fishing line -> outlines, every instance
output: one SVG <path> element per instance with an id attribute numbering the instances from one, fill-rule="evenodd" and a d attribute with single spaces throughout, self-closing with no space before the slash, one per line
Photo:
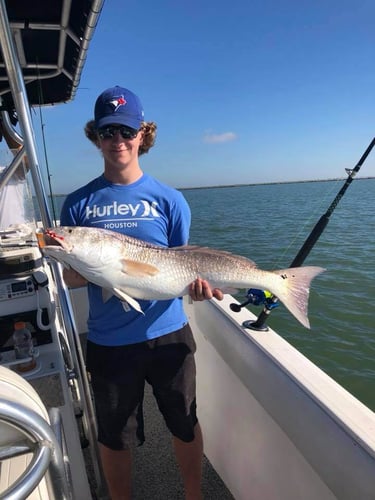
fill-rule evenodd
<path id="1" fill-rule="evenodd" d="M 328 224 L 330 217 L 361 167 L 375 145 L 375 137 L 374 137 L 356 165 L 353 169 L 346 169 L 348 176 L 343 185 L 329 206 L 327 210 L 320 218 L 303 244 L 296 256 L 293 260 L 289 267 L 300 267 L 309 254 Z M 264 307 L 262 311 L 259 315 L 256 321 L 245 321 L 242 326 L 259 331 L 267 331 L 268 327 L 265 324 L 272 310 L 278 303 L 278 298 L 275 296 L 262 298 L 257 295 L 251 294 L 249 289 L 248 296 L 248 300 L 241 305 L 233 304 L 230 306 L 233 311 L 238 311 L 243 307 L 251 303 L 263 303 Z M 252 290 L 256 292 L 263 292 L 260 290 Z"/>
<path id="2" fill-rule="evenodd" d="M 39 68 L 37 66 L 38 76 L 38 86 L 39 108 L 39 114 L 41 131 L 43 148 L 46 167 L 48 184 L 49 186 L 49 194 L 51 206 L 52 207 L 53 217 L 55 225 L 57 224 L 57 220 L 53 193 L 51 179 L 52 175 L 50 172 L 47 152 L 45 136 L 44 130 L 45 126 L 43 122 L 42 108 L 43 98 L 43 93 L 41 85 L 41 81 L 39 72 Z"/>
<path id="3" fill-rule="evenodd" d="M 327 201 L 334 191 L 339 183 L 340 179 L 331 179 L 333 180 L 321 181 L 315 181 L 318 182 L 325 182 L 329 183 L 329 189 L 326 189 L 325 192 L 324 197 L 320 197 L 318 202 L 308 216 L 304 218 L 304 222 L 298 225 L 299 227 L 292 240 L 288 242 L 288 244 L 283 251 L 279 253 L 273 262 L 272 261 L 271 269 L 276 269 L 282 267 L 284 267 L 282 263 L 285 259 L 285 257 L 296 244 L 298 240 L 302 239 L 302 235 L 305 231 L 306 227 L 310 226 L 316 218 L 316 215 L 322 211 L 323 206 L 326 206 Z"/>

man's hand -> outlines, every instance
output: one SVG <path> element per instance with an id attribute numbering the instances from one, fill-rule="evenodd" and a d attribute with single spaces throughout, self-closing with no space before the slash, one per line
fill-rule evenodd
<path id="1" fill-rule="evenodd" d="M 189 294 L 190 298 L 194 301 L 198 301 L 209 300 L 214 297 L 219 300 L 223 300 L 223 294 L 221 290 L 217 288 L 213 289 L 211 287 L 207 281 L 200 278 L 198 278 L 189 286 Z"/>
<path id="2" fill-rule="evenodd" d="M 72 268 L 64 268 L 63 271 L 63 278 L 66 284 L 69 288 L 77 288 L 82 287 L 87 285 L 87 280 Z"/>

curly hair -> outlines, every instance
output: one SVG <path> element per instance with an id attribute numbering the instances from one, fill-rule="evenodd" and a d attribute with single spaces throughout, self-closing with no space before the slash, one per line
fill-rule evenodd
<path id="1" fill-rule="evenodd" d="M 143 133 L 143 141 L 139 148 L 139 156 L 148 152 L 155 143 L 157 126 L 155 122 L 142 122 L 140 129 Z M 99 140 L 94 120 L 90 120 L 85 124 L 84 131 L 86 136 L 95 146 L 99 148 Z"/>

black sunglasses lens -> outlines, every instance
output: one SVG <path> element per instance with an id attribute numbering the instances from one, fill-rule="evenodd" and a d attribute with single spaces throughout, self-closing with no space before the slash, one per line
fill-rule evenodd
<path id="1" fill-rule="evenodd" d="M 120 127 L 111 126 L 109 127 L 102 128 L 98 130 L 98 134 L 101 139 L 108 139 L 113 138 L 116 133 L 116 132 L 120 132 L 121 135 L 123 139 L 131 139 L 135 138 L 138 132 L 137 130 L 130 128 L 122 126 Z"/>
<path id="2" fill-rule="evenodd" d="M 98 134 L 101 139 L 108 139 L 113 137 L 115 133 L 115 131 L 110 127 L 106 128 L 103 128 L 98 130 Z"/>
<path id="3" fill-rule="evenodd" d="M 126 139 L 131 139 L 135 138 L 138 132 L 137 130 L 125 127 L 121 127 L 120 129 L 120 133 L 123 138 Z"/>

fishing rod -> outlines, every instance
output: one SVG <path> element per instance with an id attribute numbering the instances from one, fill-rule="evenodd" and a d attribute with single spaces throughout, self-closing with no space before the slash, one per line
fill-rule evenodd
<path id="1" fill-rule="evenodd" d="M 329 221 L 330 217 L 361 167 L 375 145 L 375 136 L 353 169 L 345 169 L 348 174 L 347 179 L 326 211 L 320 218 L 303 244 L 301 248 L 292 262 L 289 267 L 300 267 L 307 257 L 325 229 Z M 263 310 L 255 321 L 245 321 L 242 325 L 253 330 L 264 331 L 269 330 L 265 323 L 271 312 L 278 304 L 278 298 L 265 291 L 254 289 L 250 289 L 247 294 L 248 299 L 243 304 L 236 304 L 234 303 L 230 305 L 231 310 L 235 312 L 240 312 L 241 308 L 249 304 L 259 305 L 264 304 Z"/>

